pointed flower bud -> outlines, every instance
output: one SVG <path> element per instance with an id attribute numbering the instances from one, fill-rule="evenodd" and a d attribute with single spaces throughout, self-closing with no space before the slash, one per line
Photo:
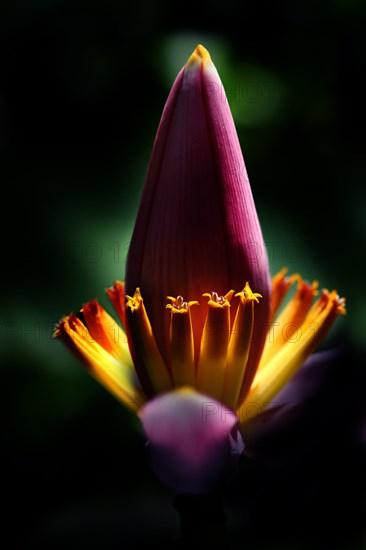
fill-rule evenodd
<path id="1" fill-rule="evenodd" d="M 232 117 L 219 76 L 207 50 L 199 45 L 178 75 L 166 103 L 158 130 L 128 256 L 126 275 L 126 292 L 132 296 L 138 286 L 141 290 L 147 312 L 162 357 L 169 363 L 170 317 L 164 314 L 166 296 L 188 296 L 190 300 L 199 300 L 203 294 L 212 289 L 222 296 L 230 289 L 240 290 L 246 280 L 264 297 L 257 306 L 251 347 L 245 373 L 244 386 L 249 389 L 263 347 L 269 320 L 271 285 L 266 251 L 238 138 Z M 200 342 L 206 319 L 206 308 L 196 308 L 192 317 L 195 347 L 195 360 L 198 365 L 200 350 Z M 138 347 L 127 327 L 129 341 L 136 364 L 142 369 Z M 230 316 L 234 319 L 237 307 L 236 301 L 231 306 Z"/>
<path id="2" fill-rule="evenodd" d="M 208 492 L 225 473 L 232 457 L 240 455 L 244 447 L 237 427 L 238 421 L 247 436 L 246 426 L 255 416 L 267 413 L 267 406 L 282 391 L 325 337 L 338 316 L 345 313 L 345 300 L 335 291 L 322 290 L 317 300 L 318 282 L 305 282 L 298 273 L 287 277 L 285 268 L 275 276 L 271 287 L 266 252 L 235 128 L 219 77 L 207 51 L 199 45 L 176 79 L 166 104 L 158 131 L 128 257 L 126 285 L 120 280 L 106 291 L 124 328 L 119 326 L 96 299 L 86 303 L 78 313 L 63 317 L 56 326 L 54 334 L 82 361 L 90 374 L 124 404 L 139 415 L 149 442 L 148 450 L 153 467 L 159 478 L 177 492 Z M 295 281 L 298 288 L 281 311 L 281 304 Z"/>

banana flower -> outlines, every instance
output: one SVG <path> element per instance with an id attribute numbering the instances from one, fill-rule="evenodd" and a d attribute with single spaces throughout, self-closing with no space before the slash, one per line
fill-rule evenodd
<path id="1" fill-rule="evenodd" d="M 177 76 L 166 103 L 158 129 L 128 255 L 125 283 L 118 280 L 107 292 L 121 323 L 117 323 L 96 299 L 86 303 L 78 313 L 61 318 L 54 334 L 79 357 L 89 372 L 117 398 L 139 416 L 148 440 L 148 449 L 155 472 L 169 486 L 179 492 L 196 493 L 208 491 L 245 447 L 240 431 L 253 416 L 261 415 L 302 366 L 326 335 L 338 314 L 345 312 L 344 301 L 335 291 L 322 290 L 318 296 L 318 282 L 305 282 L 298 273 L 287 277 L 285 268 L 271 280 L 266 250 L 236 130 L 219 76 L 207 50 L 199 44 Z M 284 308 L 280 307 L 291 286 L 296 286 L 295 292 Z"/>

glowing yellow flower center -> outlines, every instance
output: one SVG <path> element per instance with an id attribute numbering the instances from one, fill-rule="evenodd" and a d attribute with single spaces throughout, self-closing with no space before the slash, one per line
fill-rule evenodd
<path id="1" fill-rule="evenodd" d="M 167 391 L 177 387 L 191 386 L 236 410 L 242 422 L 247 419 L 246 410 L 250 408 L 258 413 L 265 408 L 296 372 L 324 338 L 338 314 L 345 314 L 344 299 L 339 297 L 336 291 L 323 290 L 313 305 L 313 301 L 317 292 L 318 282 L 307 283 L 297 274 L 287 277 L 284 269 L 273 278 L 270 325 L 267 339 L 255 377 L 249 391 L 245 396 L 241 392 L 251 345 L 256 305 L 263 296 L 252 291 L 247 281 L 242 291 L 235 294 L 233 289 L 223 296 L 214 291 L 202 295 L 208 299 L 207 304 L 196 301 L 187 301 L 181 296 L 176 297 L 168 296 L 166 308 L 170 313 L 169 348 L 168 361 L 163 358 L 156 341 L 140 289 L 138 287 L 133 296 L 124 296 L 124 283 L 118 282 L 107 292 L 124 326 L 128 325 L 129 336 L 132 340 L 142 359 L 146 375 L 155 394 Z M 56 329 L 55 335 L 63 340 L 83 361 L 90 372 L 116 396 L 134 410 L 138 410 L 146 398 L 135 375 L 125 333 L 108 314 L 97 301 L 93 300 L 81 308 L 83 322 L 73 314 L 61 320 Z M 206 318 L 202 333 L 194 333 L 192 319 L 197 308 L 206 308 Z M 296 292 L 279 314 L 277 313 L 286 294 L 295 281 L 297 285 Z M 238 305 L 234 314 L 230 305 L 233 300 L 238 300 Z"/>

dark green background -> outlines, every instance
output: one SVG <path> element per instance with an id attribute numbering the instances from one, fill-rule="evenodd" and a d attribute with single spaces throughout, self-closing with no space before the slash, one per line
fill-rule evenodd
<path id="1" fill-rule="evenodd" d="M 252 2 L 203 2 L 189 6 L 144 1 L 127 4 L 115 1 L 74 2 L 50 1 L 2 2 L 0 28 L 0 130 L 3 227 L 2 231 L 3 293 L 0 303 L 2 436 L 4 503 L 12 521 L 6 521 L 16 541 L 20 533 L 25 546 L 127 548 L 143 542 L 163 546 L 178 533 L 178 518 L 170 495 L 154 478 L 146 464 L 139 423 L 88 377 L 69 353 L 51 339 L 53 323 L 94 296 L 106 303 L 102 290 L 124 275 L 124 263 L 153 141 L 161 112 L 174 77 L 199 41 L 209 49 L 223 81 L 235 119 L 269 253 L 273 273 L 284 265 L 346 295 L 349 314 L 340 320 L 325 346 L 345 344 L 352 358 L 344 367 L 343 391 L 337 393 L 335 424 L 344 398 L 348 408 L 359 406 L 365 327 L 365 303 L 363 261 L 365 229 L 364 126 L 360 123 L 365 91 L 362 84 L 364 5 L 358 1 L 286 2 L 271 7 Z M 350 463 L 340 460 L 338 442 L 328 437 L 322 451 L 322 474 L 313 458 L 308 473 L 314 484 L 302 482 L 307 495 L 285 493 L 293 484 L 284 470 L 255 470 L 250 480 L 267 480 L 257 490 L 252 482 L 245 522 L 237 514 L 237 540 L 245 543 L 239 526 L 245 524 L 249 547 L 264 540 L 272 547 L 315 543 L 314 517 L 332 501 L 333 510 L 355 522 L 343 524 L 342 539 L 355 545 L 362 541 L 363 483 L 360 451 L 352 448 Z M 326 470 L 342 480 L 338 503 L 321 481 Z M 298 523 L 290 528 L 284 519 L 296 502 L 300 509 Z M 271 506 L 285 509 L 282 526 L 280 513 L 268 528 Z M 250 506 L 252 494 L 262 502 L 260 518 Z M 347 491 L 352 483 L 360 490 L 356 499 Z M 336 539 L 327 527 L 322 536 Z M 290 471 L 296 476 L 296 463 Z"/>

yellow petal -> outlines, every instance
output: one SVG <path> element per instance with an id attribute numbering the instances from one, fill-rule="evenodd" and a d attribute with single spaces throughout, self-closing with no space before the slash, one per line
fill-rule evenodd
<path id="1" fill-rule="evenodd" d="M 268 363 L 280 349 L 284 345 L 288 342 L 295 342 L 311 306 L 314 297 L 317 293 L 318 282 L 314 281 L 311 285 L 304 281 L 300 276 L 296 276 L 298 283 L 298 288 L 295 294 L 281 313 L 272 324 L 269 331 L 266 343 L 259 366 L 259 370 Z"/>
<path id="2" fill-rule="evenodd" d="M 87 328 L 76 315 L 72 314 L 60 321 L 55 330 L 54 337 L 59 338 L 83 363 L 90 374 L 102 385 L 119 400 L 135 412 L 143 405 L 145 399 L 141 391 L 135 386 L 133 378 L 134 374 L 130 367 L 117 360 L 93 339 Z"/>
<path id="3" fill-rule="evenodd" d="M 83 306 L 82 310 L 86 325 L 93 339 L 114 357 L 133 369 L 133 365 L 125 333 L 115 321 L 98 302 L 97 300 L 92 300 Z"/>
<path id="4" fill-rule="evenodd" d="M 239 408 L 238 413 L 243 422 L 248 418 L 245 412 L 246 408 L 253 405 L 255 410 L 259 413 L 272 401 L 275 396 L 296 373 L 307 358 L 316 348 L 326 335 L 338 315 L 345 313 L 344 299 L 339 297 L 335 291 L 323 291 L 322 295 L 309 313 L 303 325 L 302 335 L 297 342 L 287 342 L 280 350 L 262 369 L 257 372 L 249 393 Z"/>

